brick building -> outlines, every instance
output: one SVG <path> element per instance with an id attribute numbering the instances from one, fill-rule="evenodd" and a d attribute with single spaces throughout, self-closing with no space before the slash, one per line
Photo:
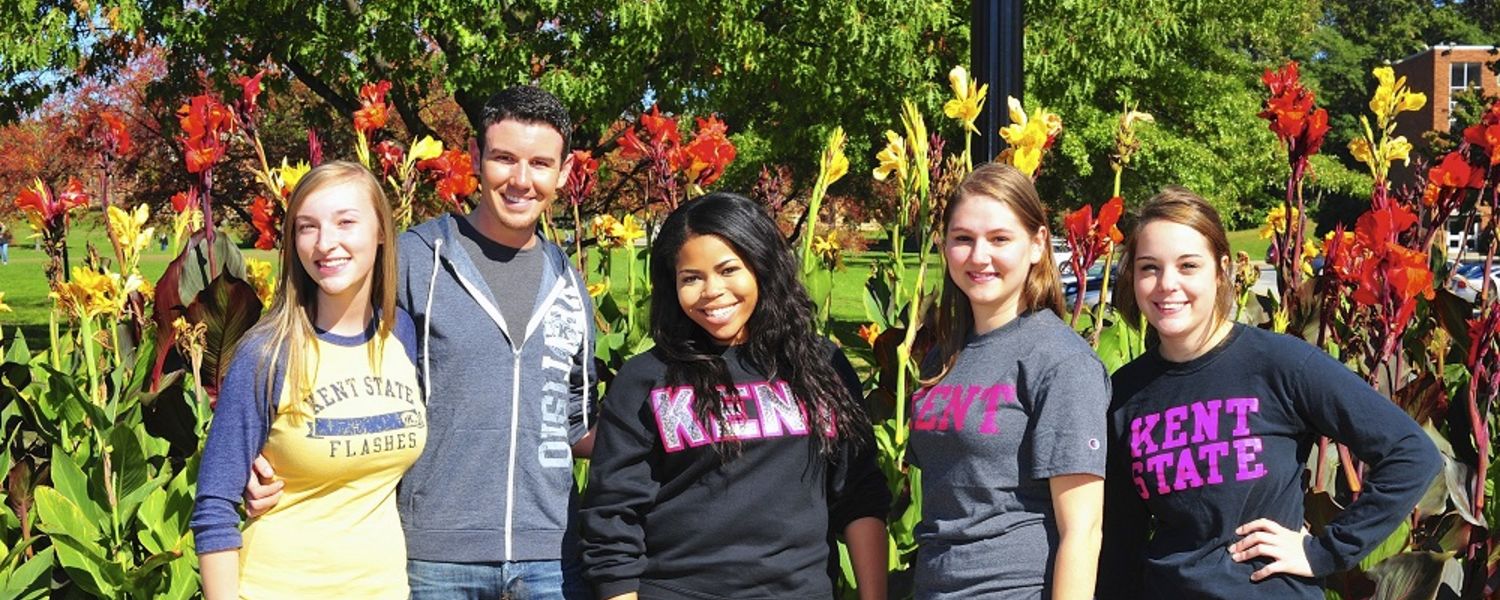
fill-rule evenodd
<path id="1" fill-rule="evenodd" d="M 1398 115 L 1395 133 L 1401 135 L 1418 147 L 1425 145 L 1423 134 L 1428 131 L 1448 131 L 1451 127 L 1467 125 L 1454 123 L 1453 110 L 1456 103 L 1455 94 L 1468 88 L 1479 88 L 1485 96 L 1500 97 L 1500 78 L 1491 68 L 1491 64 L 1500 59 L 1500 46 L 1454 45 L 1437 45 L 1396 61 L 1391 65 L 1397 77 L 1405 77 L 1410 88 L 1427 96 L 1428 102 L 1421 110 Z M 1393 183 L 1399 185 L 1410 180 L 1407 172 L 1399 169 L 1393 175 Z M 1455 234 L 1450 241 L 1450 246 L 1457 246 L 1457 231 L 1462 225 L 1454 222 L 1451 228 Z M 1481 213 L 1480 220 L 1487 222 L 1491 215 Z"/>
<path id="2" fill-rule="evenodd" d="M 1404 76 L 1412 90 L 1426 94 L 1429 101 L 1421 110 L 1401 115 L 1398 121 L 1397 133 L 1416 143 L 1427 130 L 1447 131 L 1452 124 L 1452 111 L 1455 93 L 1471 87 L 1479 88 L 1488 96 L 1500 96 L 1500 77 L 1490 70 L 1489 64 L 1500 59 L 1500 47 L 1481 46 L 1438 45 L 1408 56 L 1392 63 L 1393 70 L 1398 77 Z"/>

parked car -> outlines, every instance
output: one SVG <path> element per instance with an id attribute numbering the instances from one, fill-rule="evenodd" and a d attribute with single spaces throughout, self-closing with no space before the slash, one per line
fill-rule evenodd
<path id="1" fill-rule="evenodd" d="M 1064 267 L 1069 264 L 1072 253 L 1070 248 L 1064 238 L 1054 237 L 1051 240 L 1053 256 L 1054 260 L 1059 267 Z"/>
<path id="2" fill-rule="evenodd" d="M 1472 302 L 1477 301 L 1480 286 L 1483 281 L 1483 274 L 1484 266 L 1482 262 L 1463 263 L 1455 269 L 1448 282 L 1448 287 L 1454 294 L 1467 301 Z M 1497 289 L 1500 289 L 1500 262 L 1491 266 L 1488 275 L 1490 290 L 1489 294 L 1495 294 Z"/>
<path id="3" fill-rule="evenodd" d="M 1103 284 L 1104 262 L 1101 260 L 1088 269 L 1085 279 L 1084 304 L 1091 307 L 1100 302 L 1099 296 Z M 1072 273 L 1071 265 L 1066 263 L 1061 266 L 1061 283 L 1064 293 L 1066 306 L 1073 307 L 1078 291 L 1078 284 L 1077 277 Z M 1118 281 L 1119 267 L 1117 263 L 1111 266 L 1111 287 Z"/>

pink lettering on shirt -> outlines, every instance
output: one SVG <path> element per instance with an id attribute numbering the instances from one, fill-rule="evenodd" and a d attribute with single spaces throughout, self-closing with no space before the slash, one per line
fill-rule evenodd
<path id="1" fill-rule="evenodd" d="M 1201 400 L 1134 417 L 1130 422 L 1129 447 L 1132 458 L 1132 477 L 1139 496 L 1144 499 L 1202 487 L 1258 479 L 1268 472 L 1258 455 L 1263 451 L 1263 440 L 1252 432 L 1252 416 L 1259 413 L 1259 398 L 1249 397 Z M 1225 419 L 1230 421 L 1231 427 L 1223 427 Z"/>

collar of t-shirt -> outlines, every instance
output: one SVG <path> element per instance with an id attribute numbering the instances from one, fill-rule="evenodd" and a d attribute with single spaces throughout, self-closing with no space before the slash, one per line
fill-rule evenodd
<path id="1" fill-rule="evenodd" d="M 462 245 L 472 253 L 476 249 L 480 255 L 471 257 L 473 263 L 484 279 L 515 344 L 524 336 L 524 328 L 529 321 L 536 304 L 545 269 L 544 246 L 537 242 L 529 248 L 518 248 L 499 243 L 487 237 L 469 222 L 467 217 L 456 218 Z"/>

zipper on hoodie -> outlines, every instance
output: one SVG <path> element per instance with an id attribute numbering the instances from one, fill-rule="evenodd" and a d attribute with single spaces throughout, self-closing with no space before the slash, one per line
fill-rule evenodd
<path id="1" fill-rule="evenodd" d="M 522 369 L 521 359 L 525 344 L 532 338 L 531 334 L 543 319 L 546 310 L 568 284 L 568 277 L 559 276 L 553 287 L 541 303 L 537 304 L 529 323 L 523 329 L 519 345 L 510 333 L 503 318 L 473 283 L 463 276 L 455 266 L 452 270 L 459 284 L 465 288 L 502 332 L 513 347 L 513 360 L 510 432 L 508 449 L 504 543 L 504 560 L 508 562 L 513 560 L 514 487 L 520 396 L 520 377 Z"/>

